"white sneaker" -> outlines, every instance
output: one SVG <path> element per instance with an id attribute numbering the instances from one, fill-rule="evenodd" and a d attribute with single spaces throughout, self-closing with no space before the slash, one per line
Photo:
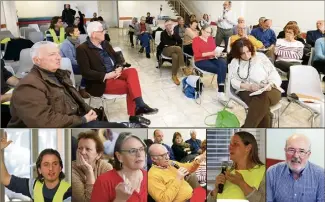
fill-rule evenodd
<path id="1" fill-rule="evenodd" d="M 226 105 L 227 104 L 229 100 L 227 96 L 226 96 L 224 92 L 218 92 L 217 94 L 217 98 L 220 103 L 224 105 Z"/>

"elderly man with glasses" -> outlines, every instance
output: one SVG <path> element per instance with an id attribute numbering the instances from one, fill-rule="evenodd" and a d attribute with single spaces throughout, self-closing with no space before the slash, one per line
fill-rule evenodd
<path id="1" fill-rule="evenodd" d="M 311 144 L 309 139 L 304 135 L 294 134 L 287 139 L 284 151 L 285 151 L 286 161 L 277 164 L 270 167 L 267 172 L 267 202 L 289 201 L 306 202 L 319 202 L 324 201 L 324 169 L 308 161 L 311 154 Z"/>
<path id="2" fill-rule="evenodd" d="M 194 172 L 199 168 L 201 162 L 206 159 L 206 152 L 196 157 L 192 163 L 185 163 L 185 164 L 170 160 L 169 157 L 168 150 L 163 145 L 159 144 L 152 144 L 149 149 L 149 154 L 153 162 L 153 165 L 150 169 L 148 173 L 148 192 L 151 197 L 156 201 L 167 201 L 180 202 L 189 201 L 196 192 L 192 190 L 200 186 L 199 185 L 195 174 Z M 189 174 L 190 179 L 186 179 Z M 196 180 L 196 185 L 192 182 Z M 195 179 L 192 179 L 194 175 Z M 194 173 L 193 175 L 190 173 Z"/>

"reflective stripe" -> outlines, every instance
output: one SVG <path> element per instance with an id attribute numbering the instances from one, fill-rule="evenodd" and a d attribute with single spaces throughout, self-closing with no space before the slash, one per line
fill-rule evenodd
<path id="1" fill-rule="evenodd" d="M 63 200 L 64 195 L 70 187 L 71 185 L 68 183 L 62 180 L 61 182 L 60 180 L 60 184 L 52 200 L 52 202 L 62 202 Z M 41 181 L 36 181 L 34 188 L 34 202 L 44 202 L 43 189 L 43 187 L 44 183 L 39 182 Z"/>
<path id="2" fill-rule="evenodd" d="M 60 35 L 58 40 L 58 38 L 55 31 L 53 30 L 55 29 L 49 29 L 49 31 L 53 39 L 53 42 L 57 44 L 60 44 L 64 42 L 65 38 L 65 33 L 64 28 L 60 28 Z"/>

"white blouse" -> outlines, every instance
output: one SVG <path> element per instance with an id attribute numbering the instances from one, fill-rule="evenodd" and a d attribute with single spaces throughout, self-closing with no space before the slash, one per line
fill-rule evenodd
<path id="1" fill-rule="evenodd" d="M 251 58 L 250 67 L 249 66 L 249 61 L 240 60 L 240 68 L 239 65 L 239 60 L 234 58 L 231 62 L 229 66 L 230 84 L 231 82 L 232 87 L 238 91 L 245 91 L 245 89 L 241 89 L 240 86 L 241 83 L 248 83 L 252 84 L 269 83 L 274 84 L 278 90 L 283 91 L 280 86 L 282 82 L 281 78 L 279 74 L 274 66 L 268 58 L 262 53 L 256 52 L 256 55 Z"/>

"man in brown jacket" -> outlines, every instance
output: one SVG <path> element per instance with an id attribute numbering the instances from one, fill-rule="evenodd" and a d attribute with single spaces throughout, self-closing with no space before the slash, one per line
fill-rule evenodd
<path id="1" fill-rule="evenodd" d="M 13 92 L 10 107 L 12 117 L 7 127 L 21 128 L 19 127 L 38 128 L 60 128 L 85 127 L 89 128 L 94 127 L 125 127 L 124 124 L 97 121 L 97 114 L 90 106 L 86 104 L 72 84 L 69 71 L 60 69 L 61 63 L 61 58 L 58 46 L 52 42 L 43 41 L 35 44 L 31 49 L 31 54 L 34 65 L 29 74 L 22 78 Z"/>
<path id="2" fill-rule="evenodd" d="M 85 78 L 86 87 L 86 91 L 93 96 L 101 97 L 104 94 L 127 94 L 127 109 L 130 116 L 130 122 L 138 122 L 149 125 L 151 121 L 141 116 L 142 114 L 153 114 L 158 112 L 158 109 L 149 107 L 142 99 L 141 87 L 140 84 L 137 71 L 135 68 L 130 68 L 124 69 L 122 64 L 123 64 L 122 58 L 118 56 L 110 44 L 104 40 L 105 29 L 104 31 L 102 25 L 100 22 L 95 21 L 88 24 L 87 29 L 88 37 L 86 42 L 77 47 L 76 52 L 76 58 L 79 65 L 82 76 Z"/>

